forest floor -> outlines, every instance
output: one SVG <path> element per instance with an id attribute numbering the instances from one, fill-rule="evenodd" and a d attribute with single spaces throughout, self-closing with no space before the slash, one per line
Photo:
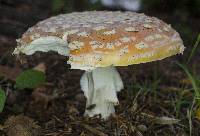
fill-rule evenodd
<path id="1" fill-rule="evenodd" d="M 164 136 L 169 136 L 173 135 L 182 136 L 188 136 L 190 133 L 195 136 L 200 136 L 200 121 L 195 114 L 198 107 L 196 104 L 191 108 L 193 102 L 194 92 L 191 82 L 183 70 L 175 63 L 178 61 L 183 64 L 187 59 L 193 45 L 194 45 L 198 31 L 197 27 L 200 21 L 195 19 L 187 23 L 192 33 L 191 38 L 187 41 L 187 31 L 183 30 L 181 34 L 183 35 L 186 48 L 184 55 L 179 55 L 159 61 L 143 64 L 124 67 L 117 67 L 120 73 L 124 83 L 125 87 L 118 95 L 120 104 L 116 106 L 116 115 L 111 117 L 106 121 L 99 118 L 100 117 L 88 118 L 83 116 L 85 108 L 85 99 L 80 87 L 79 80 L 84 71 L 76 70 L 71 70 L 67 63 L 67 59 L 54 53 L 43 54 L 37 53 L 36 55 L 25 58 L 29 61 L 21 65 L 16 57 L 11 55 L 16 44 L 14 38 L 0 35 L 0 74 L 2 70 L 4 75 L 0 75 L 0 85 L 7 92 L 7 99 L 4 111 L 0 115 L 0 135 L 34 135 L 59 136 L 66 135 L 75 136 L 79 135 L 84 136 L 128 136 L 132 135 L 145 136 L 159 135 Z M 47 84 L 34 89 L 16 90 L 14 86 L 14 79 L 19 72 L 25 69 L 32 68 L 41 63 L 44 63 L 46 67 Z M 191 69 L 194 74 L 200 76 L 200 57 L 198 50 L 187 67 Z M 168 23 L 173 23 L 175 19 L 170 17 L 170 15 L 162 15 L 156 16 L 161 17 L 165 20 L 173 20 Z M 190 115 L 190 110 L 193 115 Z"/>

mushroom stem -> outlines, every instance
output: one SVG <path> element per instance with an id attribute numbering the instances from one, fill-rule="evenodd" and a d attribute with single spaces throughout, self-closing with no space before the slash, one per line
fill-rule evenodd
<path id="1" fill-rule="evenodd" d="M 111 66 L 107 67 L 101 68 L 97 68 L 91 71 L 86 71 L 81 78 L 80 82 L 81 86 L 82 89 L 87 100 L 86 104 L 86 108 L 85 115 L 92 117 L 92 116 L 100 114 L 102 118 L 106 119 L 107 118 L 112 114 L 116 113 L 115 112 L 114 106 L 118 104 L 117 92 L 119 92 L 122 88 L 123 90 L 123 83 L 119 74 L 115 67 Z"/>

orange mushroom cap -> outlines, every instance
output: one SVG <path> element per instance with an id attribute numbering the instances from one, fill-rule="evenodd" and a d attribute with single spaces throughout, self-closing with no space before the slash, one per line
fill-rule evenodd
<path id="1" fill-rule="evenodd" d="M 72 68 L 85 69 L 92 69 L 98 67 L 104 67 L 112 65 L 115 66 L 124 66 L 160 60 L 165 58 L 176 54 L 183 53 L 185 47 L 179 35 L 171 26 L 156 18 L 147 16 L 146 15 L 132 12 L 122 12 L 100 11 L 91 11 L 87 12 L 79 12 L 59 15 L 45 20 L 40 22 L 28 30 L 18 41 L 18 45 L 29 45 L 33 41 L 40 37 L 55 36 L 62 39 L 62 40 L 67 41 L 69 50 L 69 58 L 68 63 L 71 64 Z"/>

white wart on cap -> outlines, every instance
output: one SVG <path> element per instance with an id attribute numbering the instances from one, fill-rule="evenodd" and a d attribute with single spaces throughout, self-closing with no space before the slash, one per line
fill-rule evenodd
<path id="1" fill-rule="evenodd" d="M 68 63 L 74 68 L 87 70 L 90 69 L 94 69 L 97 67 L 106 67 L 111 65 L 116 66 L 127 66 L 127 65 L 143 63 L 162 59 L 176 54 L 183 53 L 184 49 L 183 43 L 179 35 L 171 26 L 156 18 L 132 12 L 119 12 L 97 11 L 92 11 L 88 12 L 85 12 L 65 14 L 49 18 L 37 24 L 28 30 L 18 41 L 18 46 L 13 54 L 23 53 L 30 55 L 37 51 L 42 51 L 46 52 L 50 50 L 56 51 L 62 55 L 69 55 Z M 43 39 L 50 45 L 46 50 Z"/>

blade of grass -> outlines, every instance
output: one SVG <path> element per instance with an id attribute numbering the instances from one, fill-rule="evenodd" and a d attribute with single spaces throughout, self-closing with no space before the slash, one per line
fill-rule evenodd
<path id="1" fill-rule="evenodd" d="M 198 102 L 196 103 L 200 104 L 199 97 L 200 99 L 200 94 L 199 90 L 200 92 L 200 87 L 198 86 L 196 78 L 191 74 L 186 66 L 178 62 L 177 61 L 177 65 L 182 68 L 188 77 L 192 84 L 194 90 L 195 96 L 193 97 L 193 101 L 191 106 L 187 111 L 187 115 L 189 123 L 189 128 L 190 136 L 192 136 L 192 131 L 193 127 L 192 124 L 193 108 L 195 103 Z"/>
<path id="2" fill-rule="evenodd" d="M 190 136 L 192 136 L 192 131 L 193 127 L 192 122 L 192 118 L 193 114 L 192 116 L 193 112 L 193 108 L 195 103 L 195 99 L 193 99 L 192 105 L 187 111 L 187 115 L 189 123 L 189 128 Z"/>
<path id="3" fill-rule="evenodd" d="M 197 81 L 196 81 L 194 76 L 191 74 L 186 66 L 178 62 L 177 61 L 177 65 L 182 68 L 188 77 L 192 84 L 195 94 L 196 98 L 200 98 L 199 86 L 197 85 Z"/>
<path id="4" fill-rule="evenodd" d="M 200 42 L 200 34 L 199 34 L 195 43 L 193 47 L 191 52 L 187 61 L 187 63 L 189 63 L 192 57 L 193 57 L 196 50 Z"/>
<path id="5" fill-rule="evenodd" d="M 0 87 L 0 114 L 3 110 L 5 105 L 6 99 L 6 95 L 4 91 L 4 89 L 3 91 Z"/>
<path id="6" fill-rule="evenodd" d="M 194 91 L 194 95 L 192 104 L 190 108 L 188 108 L 187 113 L 187 115 L 189 123 L 189 128 L 190 136 L 192 136 L 192 130 L 193 128 L 192 123 L 193 109 L 194 105 L 196 102 L 197 99 L 197 103 L 200 104 L 200 85 L 199 87 L 196 79 L 194 76 L 194 74 L 193 76 L 185 65 L 178 62 L 177 61 L 177 65 L 184 70 L 184 71 L 188 77 L 192 84 L 193 89 Z M 200 42 L 200 34 L 199 34 L 196 41 L 188 58 L 187 63 L 187 64 L 189 63 L 191 59 L 194 55 Z"/>

